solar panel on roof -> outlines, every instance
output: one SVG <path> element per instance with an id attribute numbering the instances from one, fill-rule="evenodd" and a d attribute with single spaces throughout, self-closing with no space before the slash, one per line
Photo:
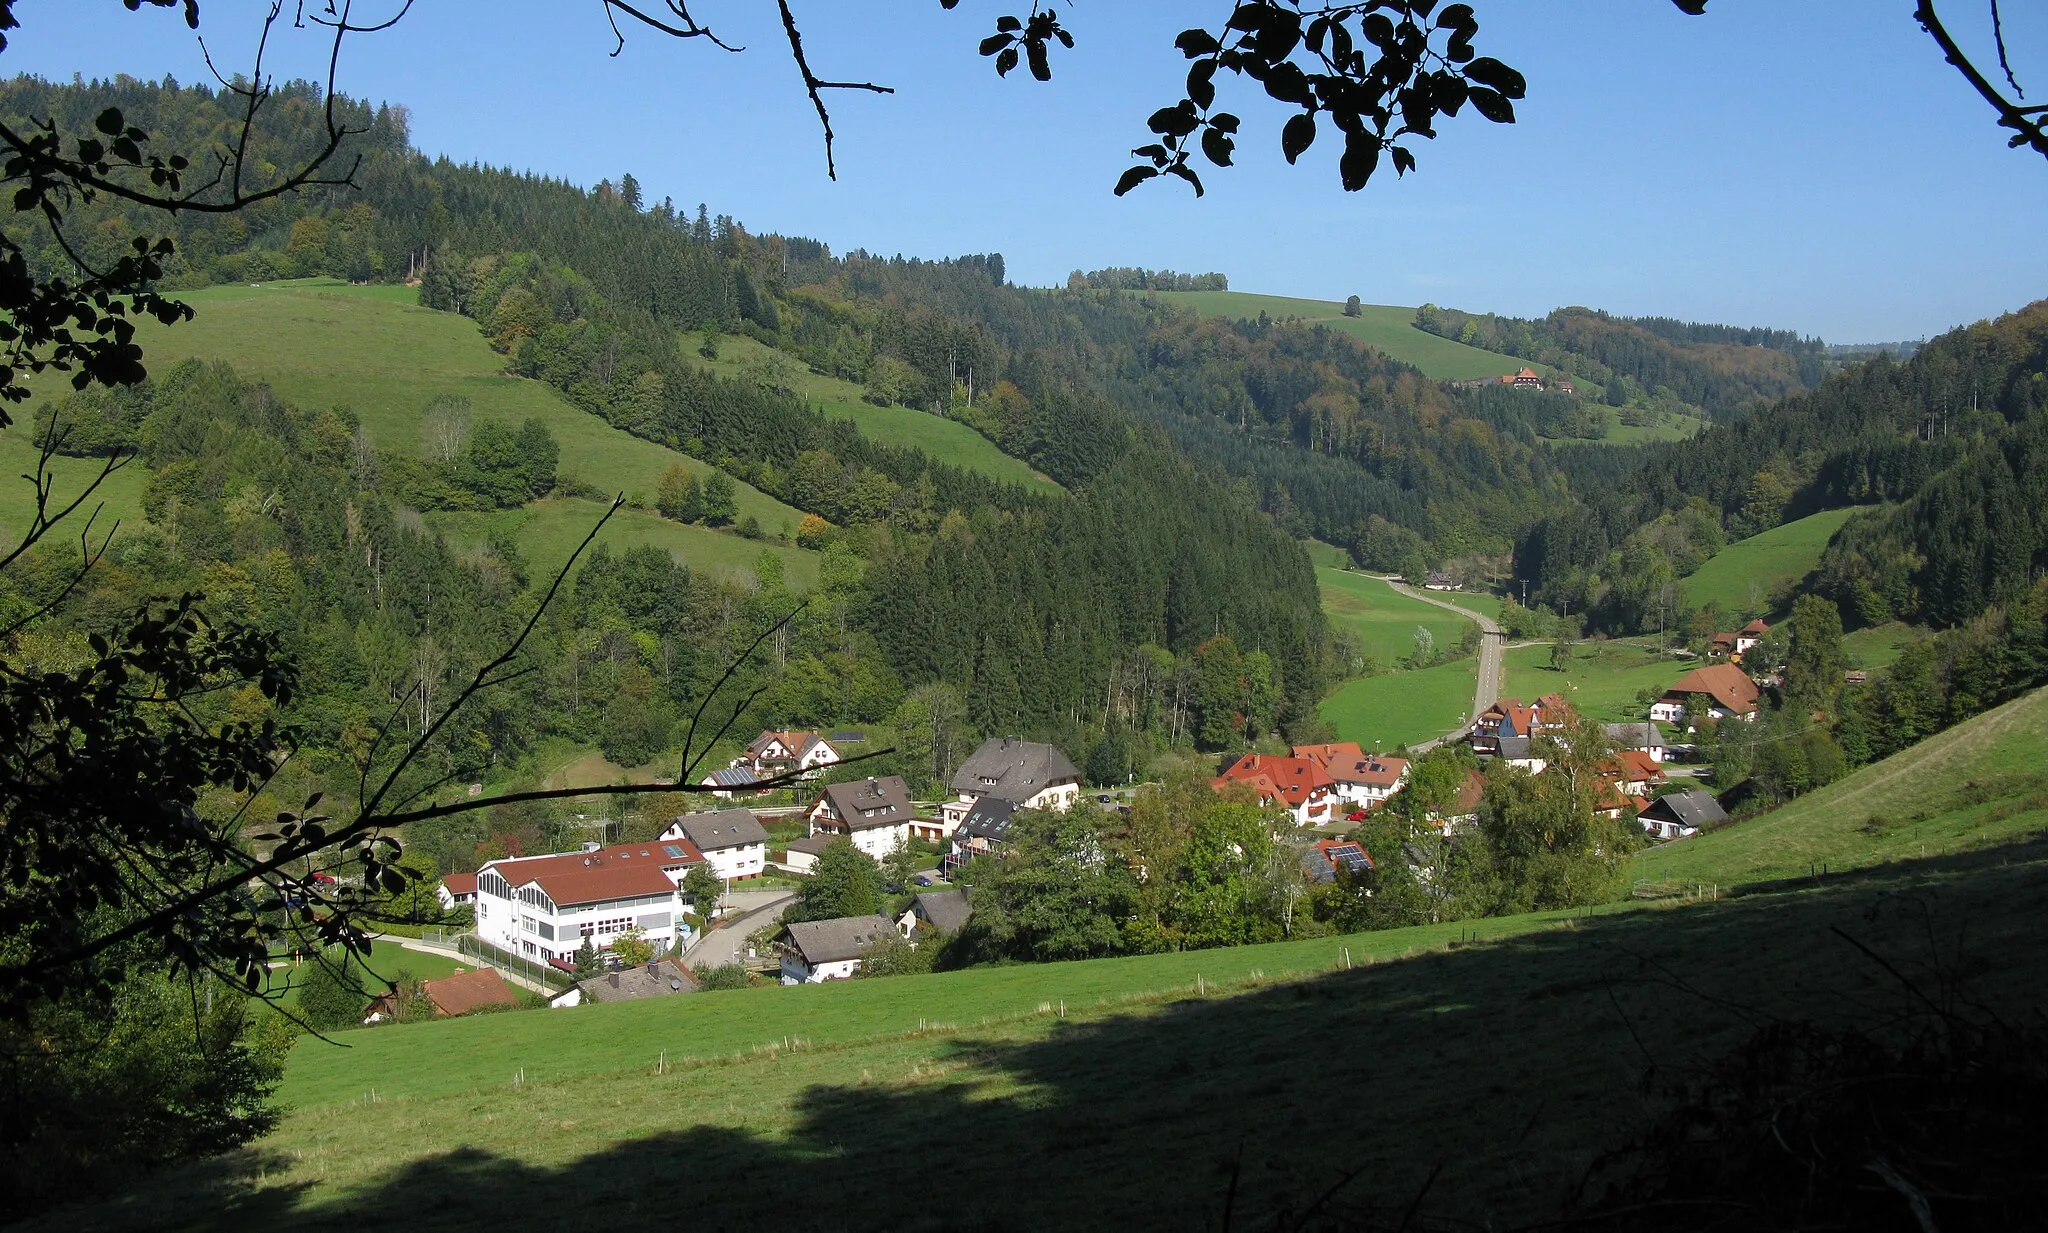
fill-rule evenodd
<path id="1" fill-rule="evenodd" d="M 663 850 L 666 856 L 672 859 L 682 859 L 685 855 L 684 851 L 677 845 L 663 845 Z"/>

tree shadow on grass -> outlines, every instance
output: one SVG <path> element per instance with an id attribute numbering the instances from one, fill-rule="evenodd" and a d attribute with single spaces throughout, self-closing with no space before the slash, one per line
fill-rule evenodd
<path id="1" fill-rule="evenodd" d="M 344 1229 L 848 1230 L 1150 1228 L 1196 1229 L 1501 1227 L 1554 1216 L 1598 1154 L 1630 1139 L 1658 1109 L 1642 1082 L 1648 1069 L 1676 1073 L 1722 1055 L 1771 1015 L 1870 1022 L 1907 997 L 1896 980 L 1830 931 L 1838 926 L 1918 980 L 1966 928 L 1976 991 L 1990 999 L 2037 1007 L 2048 975 L 2033 908 L 2048 885 L 2048 850 L 2036 845 L 1942 859 L 1794 894 L 1586 919 L 1567 929 L 1219 996 L 1195 994 L 1155 1007 L 1000 1030 L 940 1033 L 732 1064 L 740 1082 L 770 1084 L 776 1067 L 834 1079 L 793 1088 L 786 1126 L 708 1125 L 633 1134 L 567 1161 L 548 1151 L 549 1113 L 503 1092 L 430 1102 L 433 1117 L 535 1118 L 516 1154 L 466 1147 L 417 1158 L 359 1184 L 311 1186 L 273 1153 L 255 1150 L 114 1203 L 55 1214 L 50 1227 Z M 683 1111 L 699 1095 L 691 1070 L 660 1076 L 622 1075 L 611 1081 L 621 1108 Z M 396 1135 L 427 1115 L 397 1101 L 375 1114 Z M 291 1178 L 288 1185 L 259 1184 L 260 1172 Z"/>

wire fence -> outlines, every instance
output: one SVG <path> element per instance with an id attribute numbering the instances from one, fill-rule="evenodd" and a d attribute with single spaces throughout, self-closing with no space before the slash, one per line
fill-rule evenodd
<path id="1" fill-rule="evenodd" d="M 572 975 L 550 965 L 510 953 L 483 941 L 472 934 L 462 934 L 456 940 L 457 950 L 493 967 L 522 976 L 535 983 L 556 991 L 566 991 L 575 983 Z"/>

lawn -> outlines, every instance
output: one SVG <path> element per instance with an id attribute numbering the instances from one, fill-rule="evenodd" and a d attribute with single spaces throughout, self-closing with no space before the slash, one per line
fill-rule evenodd
<path id="1" fill-rule="evenodd" d="M 1822 864 L 1835 871 L 2003 843 L 2048 828 L 2048 691 L 2036 691 L 1958 726 L 1768 814 L 1652 849 L 1633 860 L 1638 879 L 1718 883 L 1723 886 L 1802 875 Z"/>
<path id="2" fill-rule="evenodd" d="M 1277 319 L 1293 317 L 1342 332 L 1397 360 L 1416 367 L 1432 380 L 1471 380 L 1509 375 L 1526 366 L 1548 375 L 1556 369 L 1491 352 L 1421 331 L 1413 325 L 1415 308 L 1365 303 L 1358 318 L 1344 317 L 1342 302 L 1292 298 L 1239 292 L 1155 292 L 1161 300 L 1191 307 L 1202 315 L 1254 320 L 1262 311 Z"/>
<path id="3" fill-rule="evenodd" d="M 1551 668 L 1549 644 L 1512 649 L 1504 653 L 1502 695 L 1527 700 L 1553 692 L 1562 692 L 1585 716 L 1605 723 L 1645 719 L 1644 709 L 1637 706 L 1635 699 L 1643 689 L 1661 691 L 1695 665 L 1672 658 L 1668 653 L 1629 642 L 1575 644 L 1572 665 L 1562 673 Z"/>
<path id="4" fill-rule="evenodd" d="M 1046 493 L 1062 492 L 1060 485 L 1008 454 L 966 424 L 903 406 L 879 407 L 861 400 L 862 387 L 852 382 L 811 372 L 799 361 L 788 359 L 795 394 L 816 404 L 827 417 L 853 421 L 865 437 L 886 445 L 917 448 L 936 460 Z M 687 357 L 731 378 L 739 375 L 747 363 L 773 354 L 764 344 L 745 336 L 721 336 L 718 360 L 704 361 L 699 352 L 700 334 L 683 334 L 683 347 Z"/>
<path id="5" fill-rule="evenodd" d="M 1904 646 L 1927 635 L 1925 631 L 1902 622 L 1891 622 L 1884 625 L 1860 629 L 1845 635 L 1842 644 L 1851 664 L 1867 671 L 1887 668 L 1895 661 Z"/>
<path id="6" fill-rule="evenodd" d="M 1356 740 L 1367 749 L 1392 749 L 1439 737 L 1459 727 L 1470 711 L 1476 688 L 1477 659 L 1467 658 L 1421 671 L 1388 673 L 1351 680 L 1337 689 L 1319 707 L 1319 715 L 1336 729 L 1339 740 Z"/>
<path id="7" fill-rule="evenodd" d="M 610 490 L 653 497 L 662 473 L 676 461 L 702 475 L 709 466 L 613 427 L 562 399 L 550 386 L 502 373 L 506 359 L 490 349 L 473 320 L 416 306 L 414 290 L 401 287 L 353 287 L 327 279 L 253 286 L 216 287 L 180 294 L 195 307 L 195 319 L 171 328 L 144 321 L 137 333 L 155 373 L 188 356 L 229 361 L 245 376 L 268 382 L 280 396 L 303 407 L 345 405 L 355 410 L 380 448 L 417 454 L 423 447 L 419 416 L 431 398 L 446 394 L 470 398 L 475 419 L 518 423 L 531 416 L 544 420 L 561 445 L 560 472 Z M 737 480 L 739 515 L 753 517 L 771 534 L 796 525 L 800 512 Z M 62 377 L 46 375 L 34 385 L 39 395 L 63 392 Z M 9 443 L 5 459 L 10 465 L 25 446 Z"/>
<path id="8" fill-rule="evenodd" d="M 392 1211 L 435 1229 L 486 1230 L 534 1222 L 632 1232 L 673 1229 L 682 1193 L 693 1225 L 850 1229 L 1218 1227 L 1227 1205 L 1247 1227 L 1266 1227 L 1278 1206 L 1338 1187 L 1345 1202 L 1398 1210 L 1423 1195 L 1413 1227 L 1518 1226 L 1547 1218 L 1595 1157 L 1639 1131 L 1659 1098 L 1643 1076 L 1721 1056 L 1770 1017 L 1864 1015 L 1884 976 L 1829 929 L 1839 925 L 1879 954 L 1921 953 L 1929 922 L 1900 900 L 1933 904 L 1943 938 L 1967 919 L 1972 993 L 2006 1014 L 2037 1004 L 2047 958 L 2035 941 L 2048 872 L 2035 849 L 1978 868 L 1924 867 L 1801 892 L 1565 918 L 1527 917 L 1259 947 L 716 994 L 343 1032 L 346 1049 L 306 1042 L 292 1060 L 283 1097 L 294 1107 L 270 1137 L 211 1166 L 109 1184 L 110 1193 L 50 1217 L 48 1228 L 357 1228 Z M 943 1154 L 944 1185 L 932 1185 L 935 1151 Z M 723 1182 L 800 1178 L 768 1188 Z"/>
<path id="9" fill-rule="evenodd" d="M 1456 592 L 1431 592 L 1431 597 L 1443 600 L 1470 611 L 1476 612 L 1497 620 L 1502 609 L 1502 597 L 1492 594 L 1460 591 Z"/>
<path id="10" fill-rule="evenodd" d="M 748 575 L 765 551 L 783 559 L 786 579 L 794 590 L 808 590 L 818 580 L 819 555 L 802 549 L 750 540 L 668 520 L 650 511 L 626 508 L 615 514 L 598 538 L 615 553 L 647 543 L 666 550 L 692 568 L 730 575 Z M 604 513 L 604 504 L 574 497 L 535 501 L 522 508 L 488 512 L 437 512 L 426 515 L 427 524 L 454 542 L 481 542 L 494 529 L 512 534 L 527 559 L 530 576 L 550 578 Z"/>
<path id="11" fill-rule="evenodd" d="M 1718 603 L 1731 624 L 1737 616 L 1768 615 L 1788 590 L 1816 566 L 1828 540 L 1856 510 L 1847 508 L 1821 512 L 1728 545 L 1682 582 L 1684 602 L 1689 608 Z"/>
<path id="12" fill-rule="evenodd" d="M 367 965 L 369 972 L 389 983 L 403 977 L 425 980 L 437 979 L 479 966 L 472 961 L 461 961 L 436 954 L 404 949 L 396 936 L 375 940 Z M 287 959 L 274 964 L 270 973 L 271 987 L 282 991 L 277 1004 L 288 1009 L 296 1006 L 299 992 L 294 973 L 296 965 Z M 383 990 L 380 984 L 369 989 L 373 994 Z"/>
<path id="13" fill-rule="evenodd" d="M 1675 415 L 1669 423 L 1634 426 L 1622 424 L 1616 420 L 1610 422 L 1607 435 L 1600 440 L 1604 443 L 1627 445 L 1688 439 L 1702 431 L 1707 426 L 1704 420 L 1685 415 Z"/>
<path id="14" fill-rule="evenodd" d="M 1473 623 L 1443 609 L 1396 592 L 1383 579 L 1319 566 L 1317 573 L 1322 606 L 1332 625 L 1356 634 L 1365 650 L 1385 669 L 1414 652 L 1416 628 L 1428 628 L 1438 648 L 1447 651 L 1458 643 Z"/>
<path id="15" fill-rule="evenodd" d="M 35 513 L 35 490 L 27 477 L 34 473 L 39 451 L 34 431 L 32 403 L 9 408 L 15 423 L 0 432 L 0 539 L 10 550 L 30 526 Z M 97 506 L 104 506 L 94 527 L 97 532 L 111 528 L 116 521 L 129 528 L 144 524 L 140 503 L 150 475 L 146 468 L 132 462 L 110 476 L 79 512 L 59 525 L 52 541 L 76 545 L 85 517 Z M 73 499 L 101 472 L 101 459 L 53 457 L 49 471 L 54 480 L 51 513 Z"/>
<path id="16" fill-rule="evenodd" d="M 1350 555 L 1348 551 L 1335 545 L 1311 538 L 1302 541 L 1314 564 L 1319 568 L 1344 569 L 1350 565 Z"/>

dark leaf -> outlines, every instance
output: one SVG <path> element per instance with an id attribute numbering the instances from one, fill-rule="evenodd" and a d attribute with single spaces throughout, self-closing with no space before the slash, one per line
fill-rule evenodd
<path id="1" fill-rule="evenodd" d="M 1347 135 L 1346 148 L 1340 159 L 1340 176 L 1343 188 L 1347 191 L 1358 191 L 1365 186 L 1376 169 L 1380 154 L 1379 140 L 1371 134 L 1361 132 Z"/>
<path id="2" fill-rule="evenodd" d="M 1014 32 L 1022 29 L 1022 21 L 1013 15 L 1005 15 L 998 18 L 996 24 L 998 31 L 1009 32 Z"/>
<path id="3" fill-rule="evenodd" d="M 1473 21 L 1473 8 L 1468 4 L 1458 3 L 1447 6 L 1436 18 L 1434 25 L 1441 29 L 1456 29 L 1464 26 Z"/>
<path id="4" fill-rule="evenodd" d="M 1516 99 L 1524 97 L 1526 90 L 1526 82 L 1522 74 L 1492 57 L 1480 57 L 1465 65 L 1464 72 L 1469 79 L 1482 85 L 1491 87 L 1507 98 Z"/>
<path id="5" fill-rule="evenodd" d="M 1015 67 L 1019 59 L 1018 53 L 1015 47 L 1003 49 L 996 59 L 996 66 L 999 76 L 1004 76 Z"/>
<path id="6" fill-rule="evenodd" d="M 1510 124 L 1516 121 L 1511 102 L 1493 90 L 1476 86 L 1469 89 L 1469 101 L 1484 116 L 1495 123 Z"/>
<path id="7" fill-rule="evenodd" d="M 1050 80 L 1051 75 L 1046 46 L 1042 41 L 1035 41 L 1027 44 L 1027 58 L 1030 70 L 1034 78 L 1042 82 Z"/>
<path id="8" fill-rule="evenodd" d="M 1160 172 L 1154 167 L 1140 165 L 1129 168 L 1120 178 L 1114 190 L 1114 195 L 1120 197 L 1126 194 L 1138 185 L 1157 176 Z"/>
<path id="9" fill-rule="evenodd" d="M 117 108 L 108 108 L 99 114 L 95 122 L 95 126 L 100 132 L 109 136 L 115 136 L 120 134 L 124 126 L 122 112 Z"/>
<path id="10" fill-rule="evenodd" d="M 1282 138 L 1283 153 L 1290 165 L 1295 163 L 1301 153 L 1307 150 L 1314 141 L 1317 132 L 1314 115 L 1305 113 L 1292 116 L 1283 127 Z"/>
<path id="11" fill-rule="evenodd" d="M 1198 175 L 1182 161 L 1172 165 L 1165 169 L 1167 174 L 1171 174 L 1183 179 L 1193 187 L 1198 198 L 1204 195 L 1204 187 Z"/>
<path id="12" fill-rule="evenodd" d="M 1015 36 L 1007 34 L 995 34 L 983 39 L 979 46 L 979 53 L 984 57 L 994 55 L 1015 41 Z"/>
<path id="13" fill-rule="evenodd" d="M 1202 148 L 1205 155 L 1214 164 L 1220 166 L 1231 166 L 1233 143 L 1230 136 L 1211 126 L 1203 132 Z"/>
<path id="14" fill-rule="evenodd" d="M 1213 104 L 1216 93 L 1213 78 L 1218 63 L 1214 59 L 1200 61 L 1191 67 L 1187 76 L 1187 96 L 1199 108 L 1205 109 Z"/>
<path id="15" fill-rule="evenodd" d="M 1175 41 L 1175 45 L 1186 57 L 1191 59 L 1214 54 L 1222 48 L 1217 40 L 1204 29 L 1192 28 L 1182 32 Z"/>

